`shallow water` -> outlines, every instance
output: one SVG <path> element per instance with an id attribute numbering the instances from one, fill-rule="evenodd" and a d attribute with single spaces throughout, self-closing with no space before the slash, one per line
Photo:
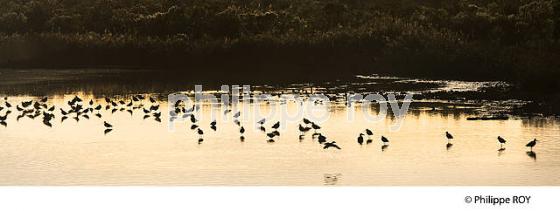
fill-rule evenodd
<path id="1" fill-rule="evenodd" d="M 391 116 L 378 121 L 367 121 L 365 117 L 378 115 L 378 107 L 374 104 L 363 110 L 359 107 L 348 107 L 343 102 L 327 105 L 290 102 L 286 103 L 276 102 L 258 104 L 242 103 L 232 108 L 233 112 L 224 115 L 223 108 L 205 103 L 196 114 L 204 131 L 204 142 L 198 144 L 199 136 L 188 121 L 173 121 L 174 130 L 169 129 L 169 115 L 166 93 L 158 96 L 163 120 L 159 123 L 152 118 L 143 119 L 144 114 L 139 108 L 132 113 L 101 109 L 102 119 L 91 115 L 90 120 L 81 118 L 79 122 L 71 118 L 61 122 L 60 108 L 68 109 L 67 101 L 76 95 L 88 100 L 95 99 L 95 104 L 105 105 L 102 93 L 76 92 L 77 86 L 62 93 L 58 91 L 49 94 L 48 104 L 56 107 L 52 128 L 42 124 L 40 117 L 33 119 L 26 117 L 16 120 L 18 112 L 13 108 L 6 127 L 0 125 L 0 184 L 5 185 L 383 185 L 560 185 L 560 120 L 553 118 L 512 118 L 508 120 L 484 121 L 466 121 L 467 117 L 485 109 L 484 105 L 453 102 L 413 102 L 405 118 L 400 120 Z M 266 134 L 257 129 L 256 109 L 262 114 L 284 108 L 292 114 L 305 108 L 304 116 L 322 125 L 320 132 L 339 145 L 342 150 L 324 149 L 309 132 L 303 140 L 299 140 L 298 119 L 291 122 L 282 118 L 279 113 L 269 117 L 265 125 L 268 131 L 276 121 L 282 121 L 281 134 L 274 143 L 267 143 Z M 38 99 L 27 92 L 11 93 L 7 98 L 14 106 L 25 100 Z M 357 135 L 367 128 L 374 130 L 371 144 L 361 146 L 356 141 Z M 233 123 L 232 113 L 242 110 L 241 124 L 247 129 L 244 142 L 240 141 L 239 127 Z M 531 154 L 524 145 L 534 138 L 540 140 Z M 509 141 L 500 152 L 496 137 L 500 135 Z M 103 121 L 110 122 L 115 129 L 104 135 Z M 456 136 L 450 147 L 445 137 L 445 130 Z M 391 142 L 384 148 L 380 141 L 380 136 L 386 136 Z M 217 118 L 217 132 L 210 129 L 210 122 Z M 353 121 L 348 119 L 348 110 L 355 110 Z M 153 104 L 147 100 L 143 100 L 143 108 Z M 330 118 L 321 122 L 318 117 L 324 115 Z M 401 120 L 401 128 L 393 128 Z M 274 87 L 269 87 L 267 91 L 275 91 Z M 5 109 L 0 111 L 0 116 L 4 115 Z M 50 90 L 41 90 L 41 94 Z"/>

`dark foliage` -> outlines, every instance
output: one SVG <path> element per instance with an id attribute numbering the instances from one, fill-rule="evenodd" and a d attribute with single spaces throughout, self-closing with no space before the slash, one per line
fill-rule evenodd
<path id="1" fill-rule="evenodd" d="M 320 73 L 324 76 L 338 76 L 340 72 L 355 73 L 387 73 L 428 77 L 471 79 L 502 79 L 517 83 L 520 90 L 544 92 L 558 92 L 560 71 L 560 4 L 558 0 L 461 0 L 457 1 L 437 0 L 418 1 L 413 0 L 149 0 L 0 0 L 0 67 L 95 67 L 106 66 L 177 69 L 187 73 L 194 68 L 211 70 L 207 74 L 270 76 L 273 72 L 279 76 L 291 77 L 298 73 Z"/>

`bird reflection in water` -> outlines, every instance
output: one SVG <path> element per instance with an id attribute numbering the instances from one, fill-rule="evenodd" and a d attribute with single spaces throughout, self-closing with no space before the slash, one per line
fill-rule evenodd
<path id="1" fill-rule="evenodd" d="M 452 143 L 447 143 L 446 146 L 446 150 L 449 150 L 447 151 L 452 150 L 450 149 L 454 146 L 453 145 Z"/>
<path id="2" fill-rule="evenodd" d="M 537 159 L 537 154 L 533 151 L 528 151 L 526 152 L 527 156 L 528 156 L 534 160 L 535 162 Z"/>
<path id="3" fill-rule="evenodd" d="M 324 174 L 324 184 L 327 185 L 336 185 L 339 179 L 342 175 L 343 174 L 337 173 L 335 174 Z"/>
<path id="4" fill-rule="evenodd" d="M 497 150 L 498 154 L 498 156 L 504 155 L 502 154 L 505 152 L 506 148 L 502 147 L 501 148 Z"/>
<path id="5" fill-rule="evenodd" d="M 383 152 L 387 150 L 389 147 L 389 145 L 382 145 L 381 148 L 382 153 Z"/>

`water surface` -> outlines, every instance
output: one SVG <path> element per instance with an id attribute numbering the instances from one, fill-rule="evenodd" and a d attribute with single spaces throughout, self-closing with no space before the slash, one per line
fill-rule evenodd
<path id="1" fill-rule="evenodd" d="M 483 121 L 468 121 L 467 117 L 493 111 L 511 103 L 499 101 L 483 102 L 467 99 L 459 101 L 437 100 L 414 101 L 398 130 L 391 129 L 400 120 L 390 115 L 381 121 L 371 122 L 362 117 L 377 114 L 379 109 L 375 104 L 365 110 L 355 109 L 355 120 L 348 120 L 348 106 L 342 101 L 325 105 L 309 103 L 302 105 L 313 108 L 315 114 L 329 115 L 328 121 L 313 120 L 322 126 L 320 132 L 339 145 L 341 150 L 325 149 L 308 133 L 303 140 L 299 139 L 298 122 L 282 126 L 279 130 L 281 136 L 273 143 L 267 143 L 268 138 L 257 127 L 255 112 L 244 112 L 240 122 L 247 130 L 244 141 L 240 141 L 239 127 L 233 123 L 232 113 L 247 107 L 263 112 L 285 108 L 293 114 L 302 106 L 294 102 L 272 102 L 255 105 L 242 103 L 232 108 L 233 112 L 224 115 L 221 108 L 204 103 L 196 114 L 200 119 L 198 123 L 204 131 L 204 141 L 199 145 L 199 136 L 189 122 L 174 122 L 174 130 L 170 131 L 168 125 L 169 112 L 166 97 L 168 93 L 191 90 L 195 81 L 162 85 L 147 82 L 144 86 L 107 80 L 75 78 L 69 79 L 67 74 L 61 74 L 63 79 L 51 80 L 48 75 L 32 73 L 43 77 L 33 77 L 32 82 L 12 81 L 10 86 L 3 84 L 0 89 L 13 105 L 29 100 L 38 100 L 43 96 L 49 96 L 47 104 L 56 106 L 52 128 L 43 124 L 40 117 L 33 119 L 26 117 L 16 120 L 18 112 L 13 106 L 5 127 L 0 125 L 0 184 L 5 185 L 383 185 L 560 185 L 560 120 L 550 117 L 512 117 L 507 120 Z M 481 83 L 438 81 L 427 82 L 393 77 L 363 77 L 356 81 L 340 81 L 317 84 L 289 84 L 282 86 L 255 83 L 254 89 L 267 93 L 306 92 L 313 93 L 322 92 L 342 96 L 347 92 L 366 93 L 378 92 L 415 93 L 431 92 L 438 89 L 450 89 L 450 85 L 461 91 L 476 90 L 486 86 L 504 86 L 499 83 Z M 71 118 L 62 122 L 59 108 L 68 109 L 67 102 L 76 95 L 105 106 L 104 97 L 130 100 L 131 95 L 157 96 L 163 121 L 155 121 L 153 117 L 145 119 L 141 109 L 134 110 L 132 115 L 126 111 L 101 110 L 102 119 L 94 116 L 78 121 Z M 374 131 L 371 144 L 361 146 L 355 140 L 366 127 Z M 525 144 L 535 137 L 540 141 L 531 154 Z M 269 132 L 272 124 L 282 119 L 280 115 L 269 117 L 265 126 Z M 103 121 L 111 122 L 115 129 L 105 135 Z M 496 137 L 501 136 L 509 140 L 502 151 Z M 452 132 L 455 138 L 449 147 L 444 131 Z M 146 108 L 153 104 L 146 99 L 135 104 Z M 384 148 L 379 136 L 386 136 L 391 142 Z M 217 131 L 210 130 L 210 122 L 217 118 Z M 405 83 L 405 86 L 390 86 L 395 83 Z M 0 115 L 4 115 L 7 109 L 2 109 Z M 211 111 L 218 116 L 211 117 Z M 305 113 L 308 118 L 313 115 Z"/>

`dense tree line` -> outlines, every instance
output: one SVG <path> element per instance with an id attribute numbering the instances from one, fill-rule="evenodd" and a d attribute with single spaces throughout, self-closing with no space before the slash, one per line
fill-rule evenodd
<path id="1" fill-rule="evenodd" d="M 57 32 L 64 33 L 118 33 L 161 36 L 179 34 L 194 38 L 206 36 L 215 37 L 235 37 L 267 33 L 278 35 L 292 32 L 301 33 L 326 32 L 343 28 L 355 28 L 375 25 L 379 18 L 400 18 L 408 22 L 430 27 L 443 28 L 453 31 L 470 40 L 481 40 L 511 44 L 535 41 L 551 41 L 560 38 L 560 27 L 556 27 L 560 19 L 560 3 L 556 0 L 461 0 L 457 1 L 437 0 L 418 1 L 412 0 L 182 0 L 0 0 L 0 33 L 22 33 Z"/>
<path id="2" fill-rule="evenodd" d="M 263 62 L 274 63 L 269 57 L 281 57 L 286 61 L 305 65 L 334 58 L 338 59 L 337 64 L 347 62 L 360 65 L 349 66 L 367 72 L 369 67 L 380 69 L 391 69 L 396 72 L 423 75 L 448 75 L 452 77 L 465 77 L 469 75 L 479 78 L 494 78 L 503 76 L 510 80 L 540 80 L 559 75 L 560 69 L 559 45 L 560 37 L 560 0 L 554 0 L 298 0 L 0 0 L 0 65 L 27 64 L 43 65 L 46 61 L 64 63 L 52 57 L 58 55 L 91 57 L 87 59 L 76 58 L 71 61 L 88 65 L 96 64 L 119 65 L 155 65 L 161 59 L 160 63 L 173 64 L 173 56 L 195 60 L 212 54 L 221 55 L 240 54 L 255 56 Z M 135 55 L 132 60 L 110 60 L 118 54 Z M 153 63 L 138 63 L 138 58 L 152 58 Z M 558 83 L 554 80 L 543 87 L 558 87 Z M 305 60 L 298 57 L 313 54 Z"/>

